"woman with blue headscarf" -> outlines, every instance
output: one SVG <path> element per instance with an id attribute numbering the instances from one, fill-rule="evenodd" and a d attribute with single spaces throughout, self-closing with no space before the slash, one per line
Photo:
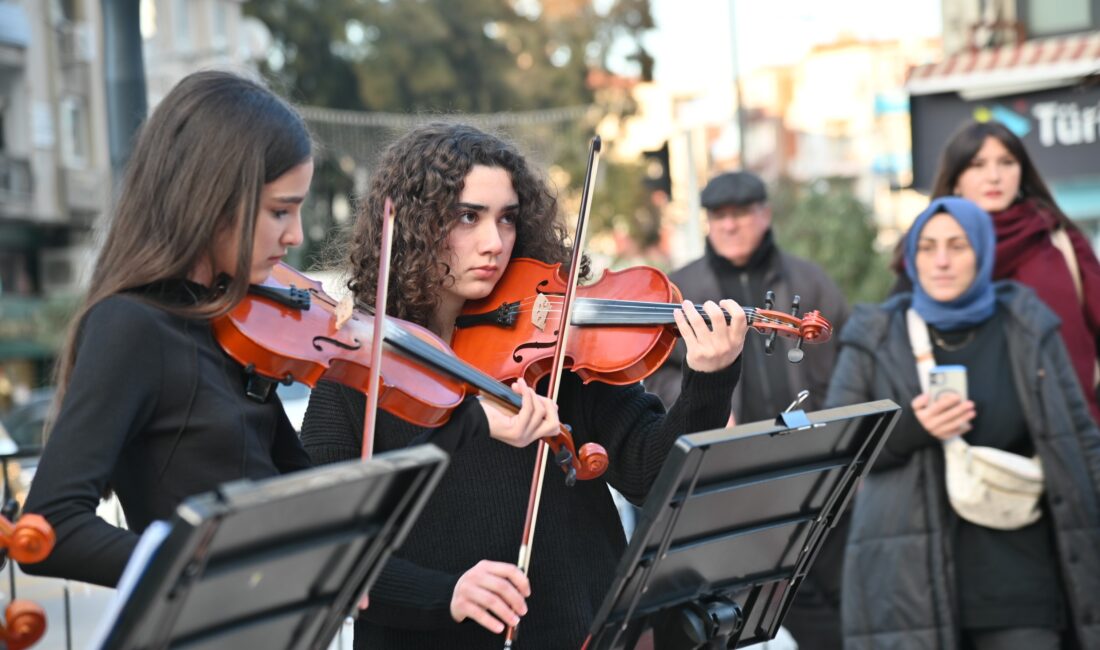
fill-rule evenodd
<path id="1" fill-rule="evenodd" d="M 859 305 L 841 333 L 841 350 L 826 402 L 830 406 L 892 398 L 904 411 L 856 497 L 846 553 L 841 603 L 845 648 L 857 650 L 877 648 L 1010 649 L 1100 648 L 1100 497 L 1100 432 L 1093 423 L 1058 330 L 1059 321 L 1030 289 L 1012 282 L 992 282 L 996 238 L 989 215 L 965 198 L 945 197 L 934 200 L 912 225 L 905 239 L 905 266 L 915 290 L 894 296 L 881 305 Z M 989 528 L 959 518 L 946 495 L 943 442 L 959 436 L 970 443 L 1039 458 L 1045 476 L 1040 518 L 1014 531 Z M 910 326 L 926 329 L 936 364 L 966 366 L 969 399 L 950 396 L 932 400 L 921 389 Z"/>

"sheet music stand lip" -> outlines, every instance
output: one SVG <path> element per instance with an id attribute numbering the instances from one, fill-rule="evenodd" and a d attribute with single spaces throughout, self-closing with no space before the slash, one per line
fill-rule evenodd
<path id="1" fill-rule="evenodd" d="M 861 477 L 873 463 L 897 419 L 900 407 L 889 399 L 810 413 L 786 421 L 800 424 L 788 429 L 781 419 L 680 436 L 652 488 L 611 587 L 591 627 L 585 650 L 632 648 L 642 629 L 686 612 L 686 618 L 706 607 L 740 617 L 743 628 L 734 630 L 731 623 L 708 643 L 673 634 L 665 638 L 661 648 L 738 647 L 773 638 L 800 584 L 826 536 L 850 500 Z"/>
<path id="2" fill-rule="evenodd" d="M 448 456 L 432 445 L 379 454 L 369 461 L 347 461 L 261 481 L 238 481 L 186 501 L 178 508 L 169 533 L 151 557 L 101 646 L 106 649 L 260 647 L 293 650 L 326 647 L 381 569 L 382 565 L 407 534 L 446 468 Z"/>

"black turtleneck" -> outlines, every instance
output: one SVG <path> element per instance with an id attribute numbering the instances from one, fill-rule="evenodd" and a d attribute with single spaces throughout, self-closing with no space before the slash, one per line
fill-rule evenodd
<path id="1" fill-rule="evenodd" d="M 764 350 L 764 337 L 749 334 L 745 340 L 746 364 L 742 386 L 741 412 L 738 414 L 741 422 L 750 422 L 774 418 L 776 414 L 787 407 L 791 393 L 788 380 L 785 354 L 765 355 Z M 770 288 L 765 285 L 779 254 L 770 227 L 744 266 L 735 264 L 715 251 L 708 238 L 706 242 L 705 259 L 715 275 L 723 298 L 731 298 L 743 306 L 763 306 L 764 293 Z"/>

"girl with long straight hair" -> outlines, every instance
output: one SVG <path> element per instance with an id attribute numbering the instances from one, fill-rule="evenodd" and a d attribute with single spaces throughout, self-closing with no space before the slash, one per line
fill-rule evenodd
<path id="1" fill-rule="evenodd" d="M 182 499 L 236 478 L 258 479 L 309 466 L 309 461 L 276 396 L 259 402 L 246 396 L 244 369 L 224 353 L 212 335 L 211 318 L 227 313 L 244 296 L 250 283 L 262 282 L 290 248 L 302 242 L 301 210 L 313 175 L 313 142 L 305 123 L 293 108 L 262 85 L 232 73 L 208 71 L 186 76 L 165 97 L 140 130 L 90 283 L 89 291 L 73 322 L 58 365 L 57 401 L 47 443 L 24 509 L 44 515 L 57 533 L 57 546 L 44 562 L 26 566 L 26 572 L 115 586 L 142 530 L 154 520 L 168 518 Z M 119 496 L 130 530 L 118 529 L 96 516 L 96 505 L 109 488 Z"/>

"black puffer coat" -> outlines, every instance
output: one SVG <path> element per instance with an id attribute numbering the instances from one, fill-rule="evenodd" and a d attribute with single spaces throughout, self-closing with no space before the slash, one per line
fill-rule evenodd
<path id="1" fill-rule="evenodd" d="M 847 650 L 934 649 L 953 650 L 959 646 L 953 556 L 947 528 L 950 516 L 944 484 L 943 451 L 937 446 L 924 448 L 907 457 L 890 453 L 889 442 L 857 494 L 846 553 L 842 602 L 843 631 Z M 1003 318 L 1013 377 L 1024 415 L 1045 472 L 1047 512 L 1051 513 L 1072 634 L 1079 648 L 1100 648 L 1100 432 L 1091 419 L 1058 331 L 1058 318 L 1028 289 L 1014 283 L 997 283 L 997 318 Z M 857 307 L 841 336 L 842 349 L 826 400 L 832 406 L 889 398 L 904 406 L 898 427 L 919 426 L 907 405 L 920 390 L 905 321 L 911 294 L 899 294 L 881 305 Z"/>

